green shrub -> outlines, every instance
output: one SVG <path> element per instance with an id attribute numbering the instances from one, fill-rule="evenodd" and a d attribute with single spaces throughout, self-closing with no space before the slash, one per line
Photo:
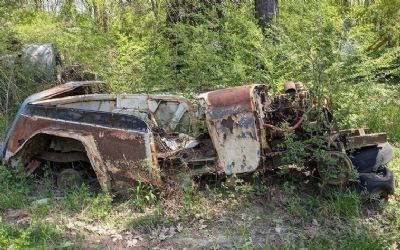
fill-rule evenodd
<path id="1" fill-rule="evenodd" d="M 371 128 L 373 131 L 382 132 L 387 132 L 388 134 L 389 140 L 395 142 L 400 141 L 400 105 L 397 101 L 393 100 L 388 101 L 379 103 L 374 112 L 370 112 L 368 117 L 366 115 L 366 121 L 367 127 Z"/>

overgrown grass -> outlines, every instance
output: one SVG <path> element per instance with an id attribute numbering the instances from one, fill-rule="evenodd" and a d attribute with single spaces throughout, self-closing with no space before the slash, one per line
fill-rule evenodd
<path id="1" fill-rule="evenodd" d="M 70 213 L 82 211 L 92 200 L 91 194 L 88 186 L 87 185 L 83 185 L 79 187 L 76 187 L 68 191 L 67 192 L 64 197 L 60 201 L 64 211 L 66 211 Z"/>
<path id="2" fill-rule="evenodd" d="M 5 221 L 0 220 L 0 248 L 5 249 L 51 249 L 60 248 L 58 249 L 78 248 L 77 244 L 72 242 L 65 237 L 65 233 L 60 225 L 51 224 L 46 222 L 40 221 L 34 222 L 30 224 L 27 228 L 22 228 L 3 222 Z"/>
<path id="3" fill-rule="evenodd" d="M 14 175 L 3 166 L 0 166 L 0 208 L 21 208 L 27 205 L 29 196 L 31 192 L 30 186 L 31 182 L 26 178 Z"/>
<path id="4" fill-rule="evenodd" d="M 110 195 L 102 193 L 95 195 L 89 191 L 88 186 L 84 185 L 70 190 L 61 198 L 56 195 L 53 182 L 48 175 L 38 180 L 31 178 L 27 178 L 11 172 L 5 166 L 0 166 L 0 207 L 0 211 L 15 211 L 22 216 L 28 216 L 21 218 L 27 221 L 20 226 L 18 216 L 15 220 L 11 217 L 12 223 L 6 222 L 7 217 L 7 213 L 0 217 L 0 248 L 11 249 L 52 249 L 56 248 L 65 249 L 76 249 L 81 243 L 79 239 L 70 239 L 63 225 L 59 225 L 52 223 L 47 220 L 48 217 L 58 217 L 54 213 L 71 215 L 85 211 L 88 217 L 97 220 L 102 220 L 111 214 L 112 204 L 112 199 Z"/>
<path id="5" fill-rule="evenodd" d="M 162 223 L 163 219 L 163 216 L 157 210 L 157 212 L 153 214 L 145 215 L 139 217 L 133 218 L 130 219 L 127 224 L 129 228 L 136 229 L 140 229 L 148 232 L 155 228 Z"/>
<path id="6" fill-rule="evenodd" d="M 136 187 L 130 190 L 129 191 L 130 199 L 129 203 L 135 207 L 138 211 L 143 212 L 145 211 L 147 207 L 157 205 L 160 201 L 159 196 L 160 194 L 157 195 L 156 189 L 150 184 L 145 183 L 138 181 Z"/>
<path id="7" fill-rule="evenodd" d="M 224 209 L 232 211 L 231 221 L 241 220 L 241 209 L 252 206 L 255 200 L 265 200 L 264 196 L 270 192 L 271 186 L 259 181 L 251 183 L 238 181 L 236 186 L 228 187 L 223 185 L 202 190 L 189 186 L 184 189 L 181 207 L 172 218 L 164 212 L 164 197 L 157 193 L 153 187 L 143 184 L 131 191 L 131 199 L 121 202 L 114 202 L 112 196 L 104 193 L 94 194 L 84 185 L 71 190 L 61 197 L 49 193 L 52 185 L 47 179 L 39 182 L 49 186 L 38 191 L 31 190 L 38 184 L 30 179 L 18 177 L 2 166 L 0 172 L 0 187 L 3 191 L 0 195 L 0 212 L 9 209 L 22 209 L 29 214 L 30 221 L 25 225 L 9 224 L 5 213 L 0 222 L 0 248 L 30 249 L 41 248 L 75 248 L 80 246 L 82 240 L 71 236 L 63 226 L 47 220 L 49 218 L 58 218 L 80 216 L 99 224 L 116 225 L 131 230 L 139 230 L 148 233 L 161 226 L 169 227 L 182 223 L 192 223 L 194 218 L 202 218 L 212 222 L 214 217 L 218 218 L 222 203 Z M 362 196 L 347 189 L 342 190 L 332 189 L 321 195 L 314 191 L 310 192 L 299 187 L 303 182 L 296 182 L 295 177 L 287 178 L 283 175 L 269 178 L 281 178 L 273 183 L 281 188 L 281 200 L 267 200 L 269 210 L 260 215 L 255 211 L 255 216 L 260 216 L 258 224 L 283 215 L 280 222 L 293 229 L 300 235 L 295 238 L 283 238 L 279 241 L 265 247 L 265 249 L 389 249 L 400 237 L 400 199 L 398 191 L 387 202 L 383 201 L 372 206 Z M 229 228 L 235 240 L 235 246 L 244 249 L 259 248 L 254 239 L 254 226 L 250 220 L 241 226 Z M 400 175 L 400 149 L 395 149 L 396 157 L 388 166 Z M 310 227 L 314 227 L 318 234 L 310 236 L 302 233 Z M 36 199 L 49 198 L 44 204 L 32 204 Z M 236 207 L 229 205 L 235 200 Z M 118 215 L 123 212 L 127 215 Z M 121 219 L 123 223 L 116 222 Z"/>
<path id="8" fill-rule="evenodd" d="M 284 220 L 296 230 L 297 237 L 293 238 L 289 232 L 287 236 L 279 236 L 280 240 L 272 244 L 267 244 L 263 249 L 366 249 L 392 249 L 396 247 L 400 238 L 400 204 L 399 187 L 396 188 L 396 193 L 387 200 L 372 201 L 350 189 L 337 189 L 333 188 L 327 189 L 321 196 L 299 189 L 299 184 L 295 184 L 290 181 L 282 181 L 280 185 L 283 192 L 283 205 L 270 203 L 276 210 L 270 211 L 272 218 L 281 218 L 279 224 Z M 237 244 L 245 249 L 259 248 L 255 243 L 242 236 L 243 229 L 237 229 Z M 395 157 L 388 166 L 399 176 L 400 172 L 400 149 L 395 148 Z M 310 236 L 306 233 L 310 227 L 318 233 Z M 246 226 L 248 230 L 253 230 L 256 225 L 250 224 Z M 282 212 L 282 207 L 287 210 Z M 276 233 L 273 229 L 271 233 Z"/>
<path id="9" fill-rule="evenodd" d="M 329 235 L 324 234 L 320 234 L 301 244 L 304 248 L 312 250 L 327 249 L 355 250 L 375 250 L 390 249 L 390 247 L 383 237 L 378 235 L 373 232 L 367 227 L 357 225 L 359 226 L 353 226 L 346 232 L 342 233 L 341 238 L 335 238 Z M 286 249 L 298 249 L 298 246 L 292 246 L 289 248 L 283 248 Z"/>
<path id="10" fill-rule="evenodd" d="M 328 212 L 339 217 L 343 219 L 351 219 L 356 218 L 361 215 L 362 211 L 362 199 L 360 195 L 350 190 L 344 191 L 336 191 L 329 195 L 328 201 L 325 203 L 328 209 Z"/>
<path id="11" fill-rule="evenodd" d="M 350 231 L 345 234 L 342 240 L 339 248 L 345 250 L 373 250 L 390 249 L 390 245 L 387 243 L 384 235 L 378 235 L 369 228 L 365 226 L 360 226 L 358 227 L 352 227 Z"/>

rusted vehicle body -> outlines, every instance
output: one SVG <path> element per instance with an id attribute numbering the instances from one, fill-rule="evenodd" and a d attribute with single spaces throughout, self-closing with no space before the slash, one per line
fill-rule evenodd
<path id="1" fill-rule="evenodd" d="M 285 86 L 285 94 L 270 97 L 267 85 L 249 85 L 202 93 L 194 103 L 180 96 L 168 95 L 124 94 L 101 94 L 101 82 L 90 82 L 70 82 L 36 94 L 26 99 L 18 112 L 12 127 L 5 139 L 1 154 L 4 163 L 14 169 L 21 168 L 28 174 L 39 171 L 44 163 L 49 164 L 56 174 L 57 184 L 61 185 L 71 176 L 78 179 L 83 175 L 95 178 L 103 189 L 109 191 L 117 191 L 132 187 L 140 180 L 161 187 L 165 176 L 174 177 L 181 180 L 187 180 L 194 176 L 212 173 L 220 173 L 229 176 L 253 172 L 259 169 L 273 169 L 282 164 L 281 157 L 285 152 L 279 145 L 284 139 L 284 134 L 288 132 L 297 133 L 302 136 L 307 135 L 307 131 L 302 127 L 305 119 L 310 120 L 307 111 L 315 107 L 303 85 L 291 83 Z M 366 129 L 340 131 L 330 131 L 326 149 L 336 161 L 335 169 L 339 174 L 334 178 L 325 178 L 329 184 L 344 184 L 348 182 L 352 168 L 358 169 L 361 174 L 368 167 L 368 174 L 376 172 L 394 156 L 385 133 L 375 134 Z M 327 121 L 329 121 L 331 114 L 328 108 L 324 107 Z M 362 161 L 366 155 L 372 159 L 366 163 Z M 200 129 L 203 122 L 207 128 Z M 283 122 L 289 125 L 282 129 Z M 325 171 L 327 166 L 318 168 Z M 393 184 L 392 178 L 388 181 Z"/>
<path id="2" fill-rule="evenodd" d="M 181 97 L 164 95 L 157 96 L 139 95 L 124 95 L 98 94 L 99 82 L 71 82 L 29 97 L 21 106 L 12 128 L 5 139 L 2 151 L 3 160 L 14 168 L 22 165 L 27 172 L 32 172 L 39 167 L 41 161 L 50 161 L 59 163 L 85 161 L 90 163 L 102 188 L 106 190 L 112 190 L 134 184 L 134 180 L 145 181 L 157 186 L 161 186 L 160 170 L 151 126 L 157 125 L 158 129 L 164 128 L 169 131 L 180 131 L 185 132 L 189 130 L 193 112 L 190 102 Z"/>

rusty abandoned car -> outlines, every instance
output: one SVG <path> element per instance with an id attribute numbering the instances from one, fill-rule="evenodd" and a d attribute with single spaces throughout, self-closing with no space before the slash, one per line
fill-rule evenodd
<path id="1" fill-rule="evenodd" d="M 287 133 L 295 134 L 298 141 L 318 133 L 325 136 L 324 149 L 331 159 L 329 163 L 310 159 L 309 168 L 315 168 L 321 182 L 334 185 L 345 185 L 352 180 L 353 169 L 358 171 L 358 183 L 370 193 L 389 194 L 394 193 L 394 177 L 392 171 L 385 166 L 394 156 L 385 133 L 373 133 L 367 129 L 334 130 L 331 125 L 332 114 L 327 105 L 322 107 L 324 120 L 313 133 L 304 127 L 307 120 L 308 127 L 317 123 L 309 111 L 317 108 L 311 99 L 309 91 L 300 83 L 288 82 L 285 86 L 285 93 L 273 96 L 269 94 L 267 85 L 251 85 L 235 87 L 203 93 L 193 102 L 183 97 L 171 95 L 123 94 L 104 94 L 101 90 L 102 83 L 97 81 L 83 81 L 63 84 L 30 96 L 23 102 L 3 143 L 1 154 L 4 164 L 13 169 L 22 169 L 28 174 L 38 171 L 45 165 L 53 169 L 57 185 L 61 188 L 80 183 L 85 180 L 96 180 L 103 190 L 113 192 L 134 186 L 137 181 L 146 182 L 161 188 L 165 176 L 185 181 L 195 176 L 217 173 L 227 176 L 237 176 L 263 169 L 274 169 L 283 164 L 282 157 L 286 151 L 281 146 Z"/>

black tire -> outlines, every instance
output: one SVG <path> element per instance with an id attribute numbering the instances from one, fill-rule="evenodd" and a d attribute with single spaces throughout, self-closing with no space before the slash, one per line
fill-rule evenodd
<path id="1" fill-rule="evenodd" d="M 389 143 L 383 143 L 378 145 L 370 147 L 363 148 L 353 153 L 350 158 L 356 170 L 360 173 L 366 173 L 377 172 L 380 166 L 382 166 L 386 164 L 392 159 L 394 155 L 392 147 Z"/>
<path id="2" fill-rule="evenodd" d="M 379 169 L 377 173 L 359 173 L 359 191 L 367 191 L 369 194 L 373 195 L 386 196 L 390 194 L 394 194 L 395 188 L 395 181 L 393 172 L 389 168 L 383 167 L 385 168 Z"/>

